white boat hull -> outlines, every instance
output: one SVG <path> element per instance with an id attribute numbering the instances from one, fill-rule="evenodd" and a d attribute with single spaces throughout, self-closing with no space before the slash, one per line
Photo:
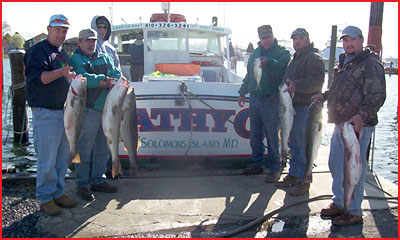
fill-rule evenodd
<path id="1" fill-rule="evenodd" d="M 200 157 L 231 158 L 251 157 L 251 150 L 249 141 L 250 133 L 250 126 L 248 105 L 243 108 L 239 107 L 237 103 L 239 84 L 195 82 L 185 82 L 187 89 L 195 95 L 192 95 L 185 91 L 183 96 L 180 90 L 181 82 L 175 81 L 152 81 L 148 82 L 135 82 L 130 85 L 135 88 L 138 119 L 138 128 L 141 146 L 138 150 L 138 158 L 150 158 L 154 157 L 163 158 Z M 122 149 L 124 144 L 120 143 L 120 158 L 128 158 L 127 153 Z"/>

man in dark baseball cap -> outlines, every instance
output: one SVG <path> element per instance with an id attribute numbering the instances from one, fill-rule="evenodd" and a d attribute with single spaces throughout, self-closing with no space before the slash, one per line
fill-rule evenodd
<path id="1" fill-rule="evenodd" d="M 303 28 L 298 28 L 291 33 L 291 37 L 293 40 L 294 35 L 297 35 L 307 37 L 305 38 L 309 39 L 309 33 Z"/>
<path id="2" fill-rule="evenodd" d="M 273 36 L 272 27 L 269 25 L 262 25 L 264 26 L 260 26 L 258 29 L 259 38 L 261 39 L 265 39 L 265 38 Z"/>
<path id="3" fill-rule="evenodd" d="M 263 173 L 266 163 L 269 167 L 270 172 L 266 177 L 265 181 L 269 183 L 274 183 L 279 180 L 281 173 L 281 166 L 279 150 L 279 137 L 278 133 L 279 127 L 279 94 L 278 85 L 283 79 L 285 70 L 290 58 L 290 54 L 288 50 L 278 44 L 278 42 L 275 38 L 272 29 L 271 25 L 263 25 L 257 28 L 259 39 L 258 46 L 251 54 L 248 61 L 247 73 L 240 88 L 239 92 L 238 105 L 243 108 L 246 102 L 245 95 L 250 93 L 250 145 L 252 149 L 252 156 L 253 164 L 244 170 L 242 174 L 259 174 Z M 265 136 L 267 137 L 268 147 L 268 158 L 265 160 L 265 148 L 263 142 Z"/>

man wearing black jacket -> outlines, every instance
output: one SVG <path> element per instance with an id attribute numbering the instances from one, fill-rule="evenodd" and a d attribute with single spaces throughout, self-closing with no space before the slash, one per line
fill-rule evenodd
<path id="1" fill-rule="evenodd" d="M 322 59 L 318 54 L 318 50 L 314 48 L 313 44 L 310 41 L 308 32 L 303 28 L 298 28 L 290 34 L 293 41 L 293 46 L 296 52 L 289 63 L 285 73 L 284 80 L 288 87 L 287 91 L 293 96 L 292 103 L 295 110 L 295 113 L 289 139 L 289 144 L 291 156 L 289 174 L 281 181 L 276 184 L 280 187 L 295 186 L 288 193 L 292 195 L 301 195 L 309 191 L 310 184 L 308 180 L 304 180 L 304 176 L 306 171 L 306 164 L 307 162 L 305 154 L 306 146 L 306 126 L 309 115 L 309 106 L 311 102 L 311 97 L 315 94 L 320 93 L 324 82 L 325 68 Z"/>

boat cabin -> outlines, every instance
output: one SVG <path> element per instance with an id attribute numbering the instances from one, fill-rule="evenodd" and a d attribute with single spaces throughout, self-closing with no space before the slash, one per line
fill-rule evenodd
<path id="1" fill-rule="evenodd" d="M 162 80 L 176 80 L 183 76 L 190 76 L 192 81 L 221 82 L 230 82 L 241 81 L 240 77 L 229 74 L 229 61 L 224 55 L 224 48 L 229 40 L 230 30 L 225 28 L 185 23 L 186 19 L 183 15 L 175 14 L 170 14 L 170 22 L 165 22 L 166 18 L 165 14 L 153 14 L 150 23 L 127 24 L 112 26 L 111 42 L 117 49 L 119 55 L 124 76 L 131 78 L 129 73 L 131 55 L 128 52 L 129 45 L 134 43 L 135 39 L 137 33 L 142 32 L 144 37 L 143 41 L 144 47 L 144 74 L 143 81 L 154 80 L 154 77 L 149 75 L 157 71 L 167 74 L 175 74 L 179 78 L 162 78 Z"/>

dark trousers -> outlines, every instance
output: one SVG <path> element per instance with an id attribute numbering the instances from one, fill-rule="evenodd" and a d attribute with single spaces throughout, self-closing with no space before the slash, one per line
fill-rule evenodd
<path id="1" fill-rule="evenodd" d="M 131 65 L 130 70 L 131 77 L 131 81 L 134 82 L 142 81 L 142 78 L 144 74 L 144 66 L 142 65 Z"/>

